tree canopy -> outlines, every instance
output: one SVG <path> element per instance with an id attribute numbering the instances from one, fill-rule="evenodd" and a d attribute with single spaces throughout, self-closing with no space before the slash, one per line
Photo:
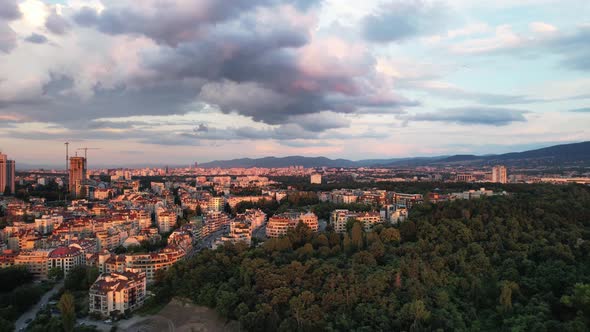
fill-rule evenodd
<path id="1" fill-rule="evenodd" d="M 426 203 L 413 209 L 408 220 L 397 226 L 379 225 L 367 234 L 362 227 L 352 227 L 347 234 L 328 233 L 314 234 L 301 225 L 282 238 L 269 240 L 257 248 L 228 244 L 216 250 L 206 250 L 172 267 L 156 281 L 157 298 L 164 301 L 174 296 L 188 297 L 195 303 L 215 308 L 225 318 L 238 320 L 246 331 L 278 330 L 285 331 L 360 331 L 395 330 L 494 331 L 501 330 L 524 331 L 581 331 L 589 329 L 590 249 L 590 188 L 581 186 L 547 186 L 530 185 L 519 189 L 514 195 L 434 204 Z"/>

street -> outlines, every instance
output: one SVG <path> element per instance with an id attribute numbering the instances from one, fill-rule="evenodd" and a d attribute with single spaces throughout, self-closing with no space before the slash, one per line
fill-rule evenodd
<path id="1" fill-rule="evenodd" d="M 48 303 L 50 298 L 59 291 L 60 288 L 63 287 L 63 280 L 59 281 L 52 289 L 43 295 L 39 302 L 32 307 L 27 312 L 23 313 L 15 323 L 16 332 L 22 330 L 20 329 L 26 328 L 27 324 L 28 323 L 24 323 L 29 319 L 33 320 L 36 316 L 37 312 L 44 306 Z"/>

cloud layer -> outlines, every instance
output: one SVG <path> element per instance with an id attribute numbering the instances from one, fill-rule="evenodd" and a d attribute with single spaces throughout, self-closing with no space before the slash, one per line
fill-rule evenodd
<path id="1" fill-rule="evenodd" d="M 4 146 L 39 140 L 106 140 L 130 146 L 157 145 L 205 146 L 224 145 L 223 151 L 243 152 L 253 145 L 268 153 L 287 151 L 339 152 L 386 154 L 401 153 L 403 144 L 424 145 L 424 153 L 441 153 L 457 139 L 483 139 L 484 135 L 513 137 L 512 126 L 521 126 L 528 143 L 551 131 L 552 140 L 590 138 L 582 127 L 589 99 L 590 27 L 583 19 L 584 1 L 568 0 L 559 16 L 548 10 L 538 16 L 530 17 L 530 3 L 432 0 L 370 0 L 358 3 L 333 0 L 94 0 L 84 1 L 0 0 L 0 141 Z M 549 124 L 564 121 L 558 129 Z M 580 16 L 580 21 L 563 18 Z M 538 119 L 552 119 L 546 124 Z"/>

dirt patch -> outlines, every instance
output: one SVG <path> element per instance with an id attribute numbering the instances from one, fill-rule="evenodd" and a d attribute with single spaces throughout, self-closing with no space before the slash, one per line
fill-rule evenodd
<path id="1" fill-rule="evenodd" d="M 149 316 L 133 321 L 128 322 L 130 326 L 119 326 L 121 330 L 133 332 L 159 332 L 163 331 L 178 332 L 229 332 L 240 331 L 237 322 L 227 322 L 222 318 L 213 310 L 209 308 L 200 306 L 194 306 L 191 302 L 178 299 L 173 299 L 170 303 L 163 308 L 157 315 Z"/>

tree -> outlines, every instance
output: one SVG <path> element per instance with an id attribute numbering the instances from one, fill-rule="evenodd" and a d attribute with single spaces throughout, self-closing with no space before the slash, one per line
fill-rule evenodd
<path id="1" fill-rule="evenodd" d="M 515 291 L 519 289 L 519 285 L 512 281 L 503 281 L 501 284 L 501 291 L 499 300 L 502 310 L 506 312 L 511 310 L 512 308 L 512 297 L 513 291 Z"/>
<path id="2" fill-rule="evenodd" d="M 573 294 L 569 295 L 565 295 L 561 298 L 560 302 L 568 307 L 572 308 L 582 313 L 586 317 L 590 317 L 590 284 L 577 283 L 574 287 Z"/>
<path id="3" fill-rule="evenodd" d="M 415 300 L 411 302 L 404 305 L 401 310 L 400 315 L 406 322 L 411 322 L 410 327 L 411 330 L 420 330 L 420 326 L 430 318 L 431 314 L 422 300 Z"/>
<path id="4" fill-rule="evenodd" d="M 73 295 L 69 292 L 65 292 L 61 297 L 59 302 L 58 307 L 61 313 L 62 321 L 65 332 L 69 332 L 73 331 L 75 323 L 76 318 L 75 317 L 75 301 Z"/>
<path id="5" fill-rule="evenodd" d="M 361 223 L 359 222 L 355 222 L 353 226 L 352 225 L 351 238 L 352 246 L 357 250 L 362 250 L 364 246 L 363 235 L 363 228 Z"/>
<path id="6" fill-rule="evenodd" d="M 61 280 L 64 276 L 64 270 L 59 267 L 52 267 L 52 268 L 48 270 L 48 278 L 54 280 Z"/>
<path id="7" fill-rule="evenodd" d="M 394 228 L 384 228 L 380 234 L 381 241 L 384 243 L 399 242 L 401 239 L 400 233 L 398 229 Z"/>
<path id="8" fill-rule="evenodd" d="M 229 215 L 233 214 L 232 213 L 232 209 L 230 205 L 226 202 L 224 205 L 224 212 Z"/>

